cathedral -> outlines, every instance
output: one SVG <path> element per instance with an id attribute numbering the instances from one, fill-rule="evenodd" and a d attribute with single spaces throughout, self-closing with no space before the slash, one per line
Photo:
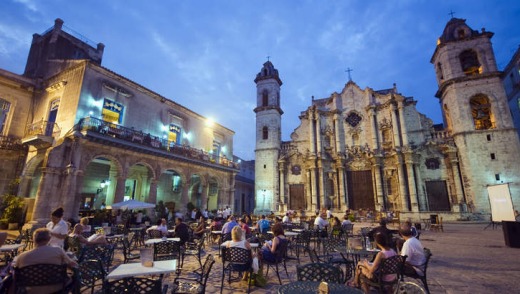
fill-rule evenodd
<path id="1" fill-rule="evenodd" d="M 280 102 L 282 81 L 278 71 L 270 61 L 265 62 L 255 79 L 257 91 L 256 120 L 255 181 L 256 212 L 299 210 L 311 212 L 327 206 L 337 213 L 348 209 L 369 209 L 377 211 L 399 211 L 403 217 L 426 218 L 432 213 L 441 215 L 446 220 L 472 219 L 488 221 L 492 210 L 495 187 L 501 187 L 501 196 L 515 207 L 520 207 L 520 145 L 518 135 L 514 126 L 502 80 L 502 73 L 498 70 L 491 42 L 492 32 L 472 30 L 463 19 L 451 18 L 438 40 L 430 61 L 436 73 L 438 89 L 435 95 L 439 100 L 443 116 L 443 124 L 437 124 L 416 109 L 417 100 L 399 92 L 396 86 L 381 90 L 362 88 L 353 81 L 348 81 L 340 92 L 321 99 L 313 99 L 311 105 L 299 115 L 300 124 L 290 135 L 291 141 L 281 141 L 281 118 L 283 114 Z"/>

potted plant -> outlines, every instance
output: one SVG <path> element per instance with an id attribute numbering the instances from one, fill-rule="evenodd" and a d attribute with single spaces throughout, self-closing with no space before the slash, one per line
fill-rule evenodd
<path id="1" fill-rule="evenodd" d="M 19 224 L 23 223 L 23 211 L 25 204 L 24 200 L 20 197 L 10 194 L 6 194 L 2 196 L 2 207 L 4 207 L 2 217 L 3 219 L 7 220 L 8 224 L 8 230 L 17 230 L 19 225 Z"/>

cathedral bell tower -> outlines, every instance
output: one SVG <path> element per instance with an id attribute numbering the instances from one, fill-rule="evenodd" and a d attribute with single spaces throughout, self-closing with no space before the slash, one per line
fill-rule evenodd
<path id="1" fill-rule="evenodd" d="M 431 62 L 434 66 L 438 83 L 438 89 L 436 96 L 440 101 L 445 126 L 453 138 L 457 152 L 456 158 L 450 158 L 450 163 L 455 166 L 454 172 L 458 171 L 462 179 L 460 184 L 450 188 L 457 191 L 451 194 L 454 205 L 451 210 L 455 212 L 468 208 L 470 212 L 491 214 L 488 187 L 505 184 L 509 186 L 514 206 L 518 207 L 520 194 L 520 143 L 514 127 L 505 92 L 500 78 L 501 74 L 497 67 L 491 41 L 493 32 L 471 30 L 464 19 L 452 18 L 447 24 L 437 43 Z"/>
<path id="2" fill-rule="evenodd" d="M 263 64 L 262 70 L 256 75 L 255 82 L 257 86 L 257 105 L 254 111 L 256 114 L 256 137 L 255 160 L 255 213 L 259 214 L 263 214 L 278 210 L 278 206 L 280 202 L 278 160 L 281 144 L 281 116 L 283 112 L 280 106 L 280 89 L 282 82 L 279 77 L 278 71 L 269 60 Z"/>

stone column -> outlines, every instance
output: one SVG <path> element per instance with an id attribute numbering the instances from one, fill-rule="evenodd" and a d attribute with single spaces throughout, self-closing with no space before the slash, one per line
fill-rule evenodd
<path id="1" fill-rule="evenodd" d="M 73 192 L 75 196 L 76 201 L 75 199 L 72 209 L 76 216 L 79 214 L 80 206 L 82 202 L 82 198 L 81 191 L 83 187 L 84 178 L 84 174 L 82 170 L 77 170 L 76 173 L 76 180 L 75 191 Z"/>
<path id="2" fill-rule="evenodd" d="M 402 103 L 400 103 L 398 109 L 400 121 L 401 131 L 401 136 L 403 141 L 403 145 L 406 146 L 409 144 L 408 139 L 408 135 L 405 121 L 404 114 L 404 107 Z"/>
<path id="3" fill-rule="evenodd" d="M 106 196 L 105 203 L 108 205 L 115 203 L 115 194 L 117 190 L 117 178 L 118 172 L 112 168 L 109 172 L 109 184 L 106 189 Z"/>
<path id="4" fill-rule="evenodd" d="M 124 200 L 125 188 L 126 177 L 121 175 L 118 175 L 116 178 L 116 186 L 115 190 L 114 201 L 113 203 L 118 203 L 123 201 Z"/>
<path id="5" fill-rule="evenodd" d="M 307 180 L 305 184 L 305 188 L 307 192 L 306 195 L 306 205 L 305 210 L 311 210 L 312 208 L 313 199 L 312 198 L 312 186 L 311 169 L 306 169 Z"/>
<path id="6" fill-rule="evenodd" d="M 406 196 L 406 190 L 404 172 L 403 165 L 401 159 L 399 159 L 398 167 L 399 185 L 401 204 L 401 211 L 408 211 L 408 200 Z"/>
<path id="7" fill-rule="evenodd" d="M 201 183 L 202 187 L 201 198 L 201 209 L 207 209 L 208 205 L 208 195 L 209 185 L 205 183 Z"/>
<path id="8" fill-rule="evenodd" d="M 321 158 L 322 154 L 322 150 L 321 135 L 321 121 L 319 113 L 317 111 L 316 116 L 316 141 L 318 158 Z"/>
<path id="9" fill-rule="evenodd" d="M 416 212 L 420 211 L 419 210 L 417 199 L 417 193 L 416 189 L 414 172 L 413 165 L 413 161 L 409 160 L 406 160 L 406 166 L 408 178 L 408 185 L 410 193 L 410 199 L 412 211 Z"/>
<path id="10" fill-rule="evenodd" d="M 454 153 L 452 157 L 451 155 L 450 161 L 452 166 L 452 170 L 455 189 L 457 203 L 452 203 L 452 210 L 455 212 L 460 212 L 460 204 L 464 203 L 462 187 L 461 188 L 460 174 L 459 170 L 458 161 L 455 154 Z"/>
<path id="11" fill-rule="evenodd" d="M 377 156 L 374 160 L 372 167 L 372 171 L 374 176 L 375 182 L 375 189 L 378 206 L 379 211 L 385 207 L 383 193 L 384 195 L 380 170 L 381 166 L 381 165 Z"/>
<path id="12" fill-rule="evenodd" d="M 310 144 L 309 149 L 311 154 L 315 154 L 316 153 L 315 146 L 314 120 L 314 114 L 312 110 L 311 109 L 308 113 L 309 127 L 309 142 Z"/>
<path id="13" fill-rule="evenodd" d="M 415 165 L 414 170 L 417 180 L 417 185 L 418 189 L 417 191 L 419 202 L 419 207 L 421 211 L 424 211 L 428 210 L 426 195 L 425 195 L 423 190 L 422 187 L 422 183 L 421 172 L 415 172 Z"/>
<path id="14" fill-rule="evenodd" d="M 187 204 L 189 201 L 189 191 L 190 185 L 191 180 L 184 185 L 182 187 L 181 202 L 178 208 L 176 207 L 179 211 L 183 213 L 183 214 L 187 212 Z M 221 207 L 220 204 L 220 197 L 218 196 L 216 197 L 219 197 L 217 201 L 217 207 Z M 220 194 L 220 190 L 219 188 L 218 194 Z"/>
<path id="15" fill-rule="evenodd" d="M 316 168 L 315 167 L 311 167 L 310 169 L 311 183 L 311 187 L 312 195 L 311 193 L 312 201 L 312 210 L 314 211 L 318 208 L 317 204 L 318 202 L 317 193 L 317 189 L 316 185 L 317 183 L 316 172 Z"/>
<path id="16" fill-rule="evenodd" d="M 344 212 L 345 211 L 348 204 L 347 194 L 345 191 L 345 176 L 344 174 L 345 170 L 341 163 L 340 163 L 337 169 L 338 175 L 338 182 L 339 189 L 338 198 L 340 202 L 342 198 L 344 200 L 342 206 L 341 204 L 341 208 Z"/>
<path id="17" fill-rule="evenodd" d="M 156 204 L 157 202 L 157 185 L 158 181 L 155 179 L 150 179 L 150 185 L 148 197 L 147 202 L 149 203 Z"/>
<path id="18" fill-rule="evenodd" d="M 78 219 L 78 211 L 74 211 L 74 205 L 77 201 L 76 192 L 76 168 L 72 165 L 66 166 L 65 177 L 63 183 L 63 187 L 61 187 L 60 191 L 60 197 L 62 200 L 62 206 L 64 209 L 64 219 L 68 219 L 72 218 L 74 219 Z"/>
<path id="19" fill-rule="evenodd" d="M 401 146 L 399 137 L 398 122 L 397 117 L 395 112 L 396 108 L 395 104 L 390 107 L 392 122 L 392 127 L 394 138 L 394 147 L 398 147 Z"/>
<path id="20" fill-rule="evenodd" d="M 279 162 L 279 173 L 280 177 L 279 186 L 279 200 L 278 200 L 282 207 L 282 211 L 285 211 L 285 188 L 284 190 L 285 184 L 285 175 L 284 171 L 285 167 L 285 160 L 284 162 L 283 160 Z"/>
<path id="21" fill-rule="evenodd" d="M 325 183 L 323 168 L 321 159 L 318 159 L 318 170 L 319 190 L 319 202 L 321 207 L 324 207 L 326 203 L 325 198 L 326 197 L 325 192 L 325 187 L 324 183 Z"/>
<path id="22" fill-rule="evenodd" d="M 55 179 L 59 177 L 60 172 L 57 168 L 45 167 L 42 170 L 42 177 L 37 191 L 35 200 L 33 213 L 32 220 L 37 222 L 41 224 L 45 224 L 49 221 L 52 210 L 56 208 L 61 205 L 61 204 L 55 195 L 56 189 L 53 188 L 59 186 L 55 183 Z"/>
<path id="23" fill-rule="evenodd" d="M 372 132 L 372 138 L 371 136 L 372 142 L 372 148 L 375 149 L 379 149 L 379 146 L 377 138 L 378 138 L 378 133 L 376 122 L 376 117 L 375 106 L 370 106 L 369 111 L 370 124 Z"/>
<path id="24" fill-rule="evenodd" d="M 340 137 L 340 125 L 341 121 L 339 120 L 339 116 L 336 112 L 334 115 L 334 123 L 335 129 L 334 127 L 335 135 L 335 152 L 336 154 L 340 152 L 341 152 Z"/>

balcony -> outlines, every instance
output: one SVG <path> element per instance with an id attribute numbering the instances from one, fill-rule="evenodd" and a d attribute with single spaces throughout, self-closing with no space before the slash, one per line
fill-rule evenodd
<path id="1" fill-rule="evenodd" d="M 12 138 L 14 137 L 4 136 L 0 135 L 0 149 L 5 150 L 18 150 L 25 151 L 27 147 L 23 145 L 20 139 Z"/>
<path id="2" fill-rule="evenodd" d="M 37 149 L 50 147 L 53 144 L 54 138 L 59 137 L 61 133 L 61 129 L 59 127 L 56 123 L 42 120 L 41 121 L 31 124 L 26 127 L 25 134 L 21 141 L 24 144 L 31 145 L 37 148 Z"/>
<path id="3" fill-rule="evenodd" d="M 115 124 L 91 117 L 87 117 L 80 120 L 80 122 L 75 126 L 75 130 L 80 132 L 90 140 L 103 142 L 105 144 L 109 143 L 127 149 L 133 149 L 140 152 L 154 153 L 159 156 L 163 156 L 185 161 L 194 162 L 214 167 L 221 167 L 235 169 L 239 169 L 238 164 L 228 159 L 224 156 L 217 156 L 199 149 L 191 147 L 187 145 L 177 145 L 167 140 L 154 135 Z"/>
<path id="4" fill-rule="evenodd" d="M 442 131 L 435 131 L 431 132 L 431 140 L 436 143 L 443 144 L 448 143 L 453 141 L 453 139 L 449 131 L 445 130 L 440 130 Z"/>

